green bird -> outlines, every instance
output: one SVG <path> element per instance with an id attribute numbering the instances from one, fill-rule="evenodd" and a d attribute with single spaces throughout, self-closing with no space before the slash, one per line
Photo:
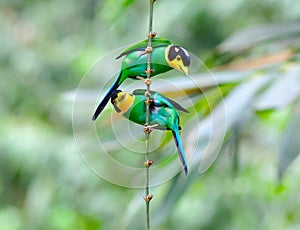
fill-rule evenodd
<path id="1" fill-rule="evenodd" d="M 147 60 L 148 56 L 146 50 L 148 41 L 147 39 L 125 49 L 116 59 L 124 57 L 122 64 L 121 69 L 116 79 L 98 106 L 91 120 L 96 120 L 110 99 L 112 94 L 127 78 L 136 79 L 139 77 L 147 78 L 147 75 L 145 71 L 147 68 Z M 154 37 L 152 41 L 151 64 L 151 68 L 153 71 L 150 76 L 152 76 L 166 72 L 172 69 L 175 69 L 187 75 L 188 75 L 188 69 L 190 65 L 190 56 L 188 52 L 183 48 L 177 45 L 173 45 L 169 40 L 159 37 Z"/>
<path id="2" fill-rule="evenodd" d="M 188 112 L 187 110 L 180 105 L 174 101 L 157 92 L 151 91 L 151 95 L 149 109 L 149 125 L 153 126 L 154 129 L 167 130 L 171 130 L 173 135 L 180 159 L 182 163 L 186 176 L 188 172 L 188 167 L 180 137 L 179 132 L 181 128 L 179 124 L 180 120 L 177 110 Z M 137 89 L 131 94 L 125 92 L 120 90 L 116 90 L 112 93 L 111 100 L 115 110 L 131 121 L 139 124 L 144 125 L 146 121 L 146 117 L 145 90 Z"/>

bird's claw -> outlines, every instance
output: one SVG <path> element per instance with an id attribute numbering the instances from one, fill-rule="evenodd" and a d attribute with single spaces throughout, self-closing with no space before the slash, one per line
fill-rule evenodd
<path id="1" fill-rule="evenodd" d="M 152 80 L 147 78 L 145 80 L 145 78 L 140 76 L 136 76 L 136 79 L 141 80 L 143 80 L 146 85 L 151 85 L 152 84 Z M 154 72 L 154 70 L 150 70 L 153 72 Z"/>
<path id="2" fill-rule="evenodd" d="M 144 51 L 143 51 L 141 55 L 144 55 L 152 52 L 153 50 L 154 49 L 150 46 L 147 46 Z"/>
<path id="3" fill-rule="evenodd" d="M 147 78 L 147 79 L 144 80 L 145 85 L 151 85 L 152 84 L 152 80 Z"/>
<path id="4" fill-rule="evenodd" d="M 153 131 L 153 127 L 150 125 L 145 125 L 144 128 L 144 132 L 148 134 L 149 134 Z"/>
<path id="5" fill-rule="evenodd" d="M 146 79 L 140 76 L 136 76 L 136 79 L 140 80 L 144 80 Z"/>
<path id="6" fill-rule="evenodd" d="M 147 53 L 151 53 L 153 50 L 154 49 L 150 46 L 147 46 L 144 52 Z"/>
<path id="7" fill-rule="evenodd" d="M 159 126 L 159 124 L 149 125 L 145 124 L 147 125 L 144 125 L 144 132 L 148 134 L 149 134 L 154 130 L 152 129 L 156 127 Z"/>
<path id="8" fill-rule="evenodd" d="M 152 100 L 150 99 L 151 95 L 151 93 L 147 91 L 145 91 L 145 97 L 148 98 L 148 102 L 146 99 L 145 102 L 146 103 L 150 102 L 148 103 L 150 104 Z"/>

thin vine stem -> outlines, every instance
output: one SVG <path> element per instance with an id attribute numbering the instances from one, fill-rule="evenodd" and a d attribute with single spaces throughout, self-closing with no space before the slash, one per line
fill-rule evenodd
<path id="1" fill-rule="evenodd" d="M 149 125 L 149 108 L 151 100 L 150 88 L 151 82 L 150 78 L 152 70 L 151 67 L 151 62 L 152 44 L 152 40 L 155 35 L 156 34 L 152 32 L 153 18 L 153 7 L 156 0 L 150 0 L 149 22 L 148 31 L 148 42 L 146 50 L 148 52 L 147 61 L 147 67 L 146 71 L 147 77 L 145 81 L 146 89 L 146 94 L 145 92 L 146 99 L 145 104 L 146 102 L 146 118 L 144 130 L 145 133 L 145 137 L 146 151 L 144 164 L 145 168 L 145 196 L 144 198 L 146 206 L 146 230 L 150 229 L 150 202 L 153 196 L 151 195 L 150 194 L 150 166 L 152 165 L 153 161 L 149 160 L 149 148 L 150 144 L 149 142 L 150 138 L 150 134 L 152 130 L 150 126 Z"/>

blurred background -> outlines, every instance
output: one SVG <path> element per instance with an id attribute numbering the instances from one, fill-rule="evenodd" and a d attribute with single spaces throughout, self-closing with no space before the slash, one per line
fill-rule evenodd
<path id="1" fill-rule="evenodd" d="M 216 82 L 211 82 L 205 67 L 193 72 L 192 78 L 201 87 L 201 91 L 186 79 L 185 91 L 195 104 L 196 112 L 182 118 L 184 129 L 182 135 L 191 133 L 195 136 L 210 135 L 205 125 L 211 113 L 216 114 L 220 125 L 226 124 L 225 139 L 217 137 L 214 141 L 220 145 L 220 151 L 209 150 L 206 157 L 199 153 L 191 162 L 189 177 L 180 174 L 151 189 L 155 199 L 151 202 L 151 217 L 153 229 L 300 229 L 299 169 L 300 135 L 300 54 L 300 4 L 299 0 L 208 1 L 188 0 L 184 1 L 158 0 L 155 4 L 154 31 L 182 46 L 201 59 L 214 74 Z M 73 94 L 85 74 L 97 60 L 114 50 L 145 38 L 148 24 L 148 1 L 132 0 L 81 1 L 61 0 L 43 1 L 31 0 L 23 1 L 13 0 L 9 1 L 1 0 L 0 5 L 0 67 L 1 71 L 0 98 L 0 225 L 2 230 L 26 229 L 143 229 L 145 225 L 143 190 L 119 186 L 101 178 L 84 162 L 74 139 L 72 124 Z M 187 123 L 195 117 L 201 119 L 200 128 L 195 130 Z M 111 76 L 106 79 L 96 79 L 94 87 L 101 87 Z M 184 144 L 187 149 L 197 144 L 186 137 Z M 218 116 L 220 105 L 225 105 L 226 117 Z M 115 156 L 123 151 L 121 146 L 112 150 Z M 104 67 L 118 71 L 116 63 Z M 181 97 L 171 90 L 164 90 L 174 97 Z M 100 92 L 90 98 L 94 105 Z M 200 153 L 206 145 L 195 146 Z M 107 141 L 114 142 L 114 136 L 107 136 Z M 177 154 L 173 158 L 165 161 L 177 160 Z"/>

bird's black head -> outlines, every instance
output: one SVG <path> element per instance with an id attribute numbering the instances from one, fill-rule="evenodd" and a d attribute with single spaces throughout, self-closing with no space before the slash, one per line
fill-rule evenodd
<path id="1" fill-rule="evenodd" d="M 166 50 L 166 60 L 169 65 L 174 68 L 182 72 L 186 75 L 188 74 L 188 69 L 191 63 L 189 54 L 183 47 L 176 45 L 170 45 Z"/>
<path id="2" fill-rule="evenodd" d="M 134 95 L 127 93 L 124 91 L 118 90 L 116 90 L 112 93 L 111 98 L 111 102 L 113 105 L 116 111 L 117 112 L 122 114 L 128 111 L 131 107 L 134 101 Z"/>

